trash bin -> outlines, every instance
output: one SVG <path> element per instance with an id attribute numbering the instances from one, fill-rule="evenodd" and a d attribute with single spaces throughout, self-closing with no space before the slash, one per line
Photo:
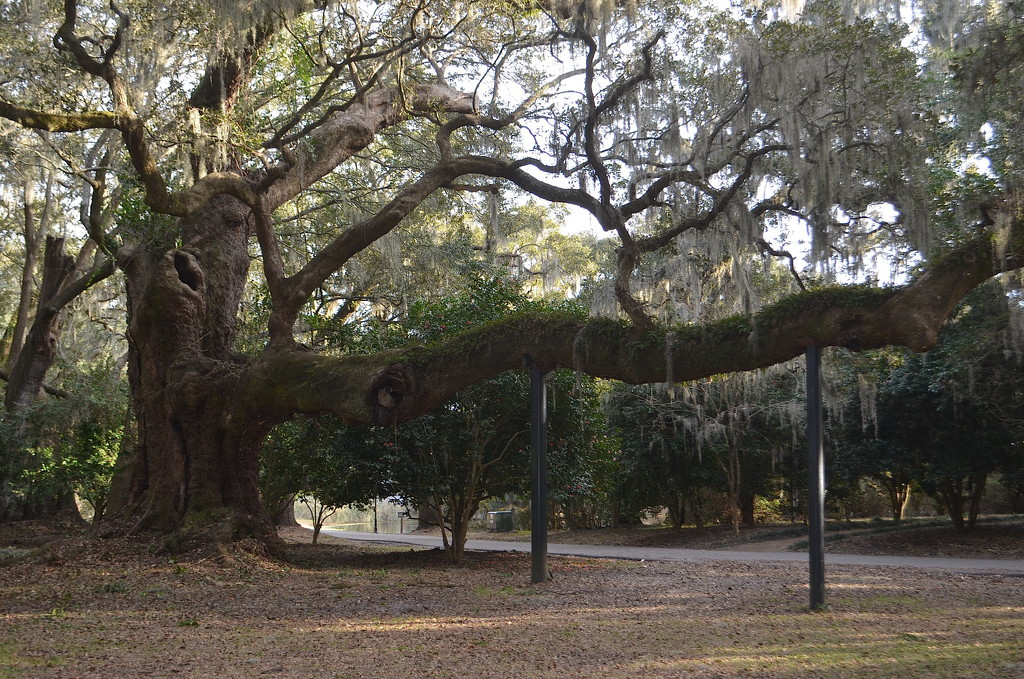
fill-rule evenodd
<path id="1" fill-rule="evenodd" d="M 511 532 L 513 529 L 513 513 L 510 509 L 505 511 L 499 511 L 487 512 L 487 523 L 489 532 Z"/>

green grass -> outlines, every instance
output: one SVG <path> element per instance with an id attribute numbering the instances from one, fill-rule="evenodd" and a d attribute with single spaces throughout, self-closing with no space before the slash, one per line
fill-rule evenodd
<path id="1" fill-rule="evenodd" d="M 927 611 L 927 603 L 910 596 L 880 596 L 858 601 L 834 599 L 832 609 L 812 614 L 805 612 L 759 614 L 659 620 L 664 638 L 674 640 L 668 647 L 642 654 L 631 663 L 638 675 L 655 667 L 666 676 L 769 676 L 777 678 L 830 677 L 882 678 L 931 677 L 1014 677 L 1024 666 L 1019 641 L 1020 624 L 1008 624 L 1014 613 L 937 624 L 935 619 L 950 611 Z M 604 621 L 588 621 L 558 633 L 565 638 L 584 636 L 590 645 L 614 644 L 629 627 L 626 623 Z M 900 614 L 884 613 L 891 605 L 905 609 Z"/>
<path id="2" fill-rule="evenodd" d="M 22 676 L 24 669 L 40 665 L 41 664 L 38 660 L 20 655 L 19 649 L 16 645 L 4 642 L 0 642 L 0 679 L 14 679 Z"/>
<path id="3" fill-rule="evenodd" d="M 130 590 L 126 582 L 120 581 L 115 581 L 111 582 L 106 582 L 96 588 L 98 592 L 114 594 L 121 594 L 126 593 Z"/>
<path id="4" fill-rule="evenodd" d="M 919 596 L 909 595 L 878 594 L 865 598 L 858 599 L 840 595 L 831 597 L 830 603 L 837 609 L 854 611 L 866 613 L 922 613 L 931 609 L 925 599 Z"/>

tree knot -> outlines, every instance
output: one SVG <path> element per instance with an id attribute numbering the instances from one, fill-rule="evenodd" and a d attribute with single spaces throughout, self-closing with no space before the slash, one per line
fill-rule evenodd
<path id="1" fill-rule="evenodd" d="M 406 364 L 395 364 L 382 369 L 373 375 L 370 388 L 367 393 L 368 408 L 372 415 L 374 423 L 380 425 L 392 424 L 400 419 L 398 411 L 402 403 L 411 392 L 415 383 L 415 379 L 411 369 Z"/>

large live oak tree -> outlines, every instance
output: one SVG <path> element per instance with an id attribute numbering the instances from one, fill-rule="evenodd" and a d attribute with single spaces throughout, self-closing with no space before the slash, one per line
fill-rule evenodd
<path id="1" fill-rule="evenodd" d="M 129 372 L 139 437 L 127 502 L 136 530 L 178 531 L 199 524 L 222 527 L 221 538 L 274 535 L 256 492 L 259 446 L 271 427 L 297 414 L 333 413 L 348 423 L 389 424 L 424 414 L 458 390 L 521 364 L 526 354 L 548 371 L 559 366 L 634 383 L 684 380 L 766 366 L 796 357 L 810 344 L 861 349 L 892 344 L 927 350 L 958 300 L 983 281 L 1024 264 L 1021 206 L 1006 185 L 977 213 L 975 231 L 932 259 L 912 283 L 889 289 L 827 287 L 798 293 L 755 314 L 688 325 L 662 325 L 635 273 L 643 259 L 668 248 L 686 257 L 688 238 L 719 236 L 737 244 L 721 258 L 763 255 L 795 259 L 782 245 L 773 246 L 765 223 L 782 215 L 809 223 L 820 252 L 853 238 L 878 204 L 892 205 L 899 217 L 882 226 L 894 235 L 927 219 L 927 204 L 914 200 L 919 97 L 913 63 L 893 28 L 826 17 L 808 29 L 758 16 L 734 17 L 666 2 L 621 16 L 606 3 L 399 2 L 318 7 L 300 0 L 255 5 L 252 13 L 227 2 L 172 11 L 137 4 L 108 8 L 67 0 L 54 24 L 49 69 L 89 77 L 82 91 L 63 103 L 32 85 L 30 68 L 0 100 L 0 116 L 28 128 L 72 135 L 107 129 L 118 132 L 136 187 L 147 207 L 120 217 L 137 222 L 113 235 L 93 234 L 124 274 L 128 299 Z M 493 190 L 509 185 L 547 200 L 579 207 L 620 240 L 612 287 L 624 320 L 553 314 L 519 316 L 463 335 L 447 344 L 352 356 L 320 355 L 295 342 L 296 322 L 312 296 L 361 252 L 392 231 L 439 191 Z M 288 251 L 276 211 L 308 198 L 323 182 L 358 184 L 355 163 L 372 160 L 387 168 L 389 198 L 345 222 L 332 221 L 332 235 L 311 252 Z M 266 286 L 269 303 L 265 345 L 257 353 L 238 354 L 240 306 L 257 278 Z M 177 39 L 185 57 L 172 61 L 156 46 Z M 731 60 L 716 56 L 726 38 L 736 47 Z M 828 43 L 836 58 L 821 58 L 821 45 Z M 254 251 L 262 271 L 249 270 Z M 200 29 L 213 20 L 214 38 Z"/>

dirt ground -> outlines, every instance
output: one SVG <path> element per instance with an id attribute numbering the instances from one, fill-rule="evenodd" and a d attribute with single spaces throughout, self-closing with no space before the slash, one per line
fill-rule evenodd
<path id="1" fill-rule="evenodd" d="M 463 568 L 447 568 L 439 552 L 353 545 L 327 536 L 317 548 L 308 544 L 309 532 L 286 530 L 287 560 L 271 560 L 255 549 L 221 557 L 161 554 L 155 542 L 77 536 L 34 553 L 26 551 L 71 529 L 0 531 L 0 679 L 96 677 L 366 677 L 595 677 L 610 678 L 679 677 L 1024 677 L 1024 578 L 1012 573 L 980 575 L 947 571 L 883 568 L 829 567 L 826 611 L 808 611 L 805 565 L 725 563 L 678 564 L 551 558 L 553 580 L 529 585 L 530 560 L 522 554 L 471 554 Z M 1006 544 L 1021 549 L 1019 528 L 1010 527 Z"/>

